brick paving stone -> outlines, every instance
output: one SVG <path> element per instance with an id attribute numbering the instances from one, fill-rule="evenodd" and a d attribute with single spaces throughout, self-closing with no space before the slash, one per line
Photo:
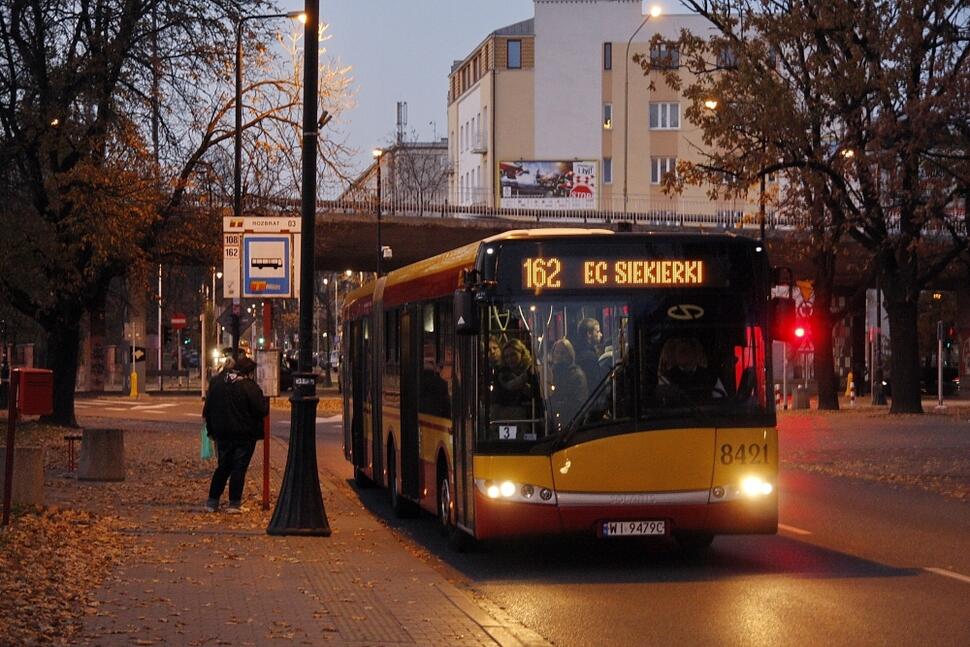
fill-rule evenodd
<path id="1" fill-rule="evenodd" d="M 486 611 L 470 595 L 451 584 L 431 566 L 408 551 L 390 529 L 364 510 L 347 484 L 326 472 L 321 474 L 325 505 L 332 532 L 332 537 L 270 537 L 263 532 L 270 513 L 257 510 L 261 482 L 261 449 L 256 455 L 247 478 L 246 495 L 249 512 L 238 517 L 202 514 L 198 504 L 164 501 L 128 512 L 139 522 L 124 536 L 133 548 L 148 546 L 153 550 L 112 575 L 96 593 L 98 614 L 86 617 L 80 645 L 259 645 L 279 643 L 353 645 L 514 645 L 547 643 L 508 617 Z M 271 446 L 271 492 L 278 492 L 287 450 L 286 444 L 275 440 Z M 197 442 L 197 431 L 171 432 L 181 442 Z M 159 507 L 184 523 L 159 522 Z"/>

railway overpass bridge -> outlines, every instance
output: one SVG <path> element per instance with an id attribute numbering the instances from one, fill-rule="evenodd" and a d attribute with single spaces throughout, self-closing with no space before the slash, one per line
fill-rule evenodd
<path id="1" fill-rule="evenodd" d="M 595 210 L 566 212 L 557 210 L 521 209 L 406 203 L 383 204 L 380 222 L 382 244 L 392 248 L 392 258 L 383 262 L 383 269 L 390 270 L 488 236 L 512 229 L 555 227 L 601 228 L 616 230 L 626 227 L 635 232 L 658 231 L 694 231 L 708 233 L 728 233 L 756 238 L 760 235 L 759 215 L 727 209 L 704 214 L 689 214 L 670 211 L 622 212 Z M 327 271 L 372 271 L 376 269 L 378 216 L 375 202 L 322 201 L 318 204 L 315 245 L 317 269 Z M 793 253 L 792 238 L 805 239 L 796 222 L 767 213 L 765 226 L 766 243 L 772 262 L 792 267 L 799 276 L 808 276 L 810 269 L 799 256 Z M 299 216 L 299 205 L 294 205 L 284 213 Z M 847 261 L 846 271 L 860 270 Z"/>

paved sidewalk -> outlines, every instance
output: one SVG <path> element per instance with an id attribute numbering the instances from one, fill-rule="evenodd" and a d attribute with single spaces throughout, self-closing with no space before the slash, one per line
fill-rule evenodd
<path id="1" fill-rule="evenodd" d="M 204 514 L 199 506 L 166 499 L 130 512 L 139 520 L 124 532 L 135 558 L 96 592 L 97 602 L 88 609 L 80 644 L 107 645 L 264 645 L 278 640 L 299 644 L 382 645 L 547 645 L 538 635 L 446 579 L 363 507 L 348 483 L 326 472 L 322 473 L 325 506 L 333 534 L 330 538 L 268 537 L 264 530 L 271 511 L 251 510 L 244 515 Z M 277 493 L 287 450 L 284 442 L 273 439 L 271 464 L 274 477 L 270 492 Z M 247 507 L 258 508 L 260 467 L 255 459 L 247 484 Z M 199 450 L 185 432 L 170 432 L 164 447 L 178 443 L 180 452 Z M 142 443 L 145 432 L 129 431 L 125 444 Z M 205 481 L 211 464 L 194 472 L 197 481 Z"/>

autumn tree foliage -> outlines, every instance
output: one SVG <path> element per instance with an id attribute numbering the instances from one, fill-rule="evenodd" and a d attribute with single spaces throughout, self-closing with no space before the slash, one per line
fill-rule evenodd
<path id="1" fill-rule="evenodd" d="M 161 261 L 212 266 L 217 261 L 222 210 L 230 184 L 235 30 L 240 14 L 275 12 L 272 4 L 258 0 L 241 4 L 230 0 L 108 0 L 92 3 L 69 0 L 11 0 L 0 5 L 0 229 L 0 297 L 40 324 L 48 335 L 48 363 L 55 373 L 54 422 L 75 424 L 73 400 L 78 362 L 80 322 L 85 311 L 104 302 L 104 295 L 113 277 L 148 277 L 148 268 Z M 266 133 L 293 132 L 301 89 L 297 74 L 263 77 L 275 59 L 267 44 L 271 26 L 253 20 L 244 24 L 248 71 L 243 83 L 245 148 L 258 162 L 247 170 L 246 178 L 258 177 L 259 161 L 283 149 L 299 160 L 299 137 L 264 142 Z M 322 105 L 336 112 L 346 84 L 324 88 Z"/>
<path id="2" fill-rule="evenodd" d="M 768 1 L 697 2 L 686 0 L 682 4 L 707 18 L 712 30 L 703 34 L 682 33 L 678 43 L 682 63 L 693 74 L 683 75 L 648 60 L 639 61 L 648 75 L 661 74 L 691 101 L 686 117 L 701 126 L 703 139 L 712 152 L 700 164 L 682 164 L 680 182 L 710 182 L 712 192 L 748 192 L 761 176 L 780 173 L 779 208 L 800 216 L 809 241 L 804 252 L 816 269 L 816 367 L 824 402 L 834 403 L 831 345 L 831 297 L 836 275 L 836 259 L 848 253 L 861 260 L 854 269 L 859 277 L 876 276 L 883 290 L 890 321 L 894 413 L 920 412 L 919 352 L 916 340 L 919 291 L 967 249 L 965 202 L 968 192 L 968 53 L 970 4 L 960 0 L 928 2 Z"/>

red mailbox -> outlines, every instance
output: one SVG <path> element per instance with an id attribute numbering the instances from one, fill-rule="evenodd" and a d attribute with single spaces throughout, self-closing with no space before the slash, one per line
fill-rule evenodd
<path id="1" fill-rule="evenodd" d="M 19 368 L 14 370 L 13 380 L 17 381 L 18 387 L 18 410 L 21 415 L 50 415 L 53 411 L 53 371 L 45 369 Z"/>

